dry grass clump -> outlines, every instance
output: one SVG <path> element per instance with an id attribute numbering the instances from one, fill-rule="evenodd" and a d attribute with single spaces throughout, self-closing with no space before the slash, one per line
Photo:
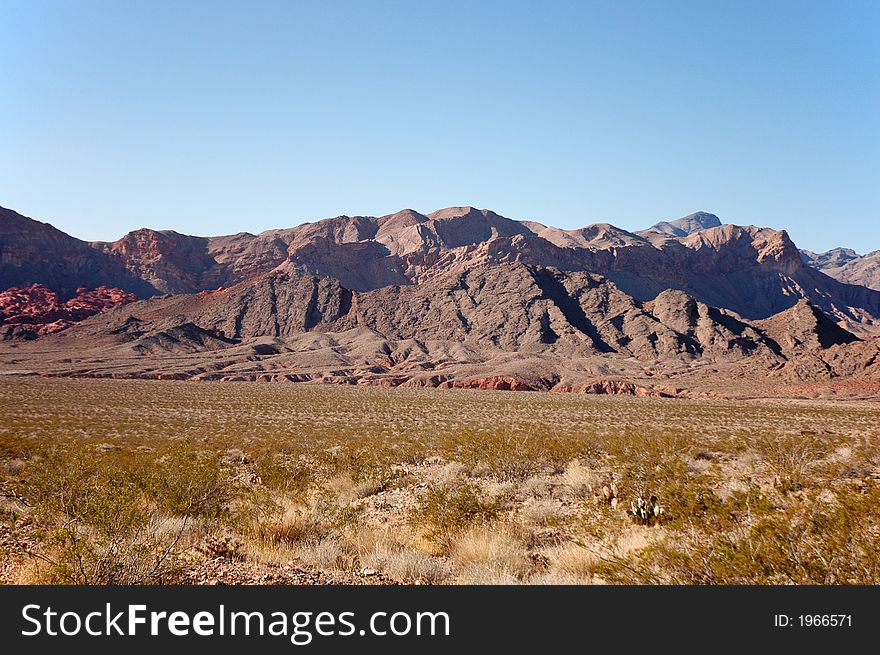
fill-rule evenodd
<path id="1" fill-rule="evenodd" d="M 364 493 L 358 491 L 360 485 L 343 476 L 335 476 L 324 486 L 296 495 L 275 492 L 256 494 L 250 505 L 252 509 L 249 520 L 244 525 L 249 556 L 261 562 L 284 563 L 296 560 L 315 566 L 339 570 L 354 570 L 356 562 L 356 553 L 344 538 L 346 531 L 355 526 L 361 508 L 352 503 L 352 499 L 358 498 Z"/>
<path id="2" fill-rule="evenodd" d="M 349 475 L 340 473 L 331 477 L 326 486 L 329 491 L 336 495 L 338 502 L 345 504 L 374 495 L 385 488 L 385 484 L 382 480 L 368 479 L 357 482 Z"/>
<path id="3" fill-rule="evenodd" d="M 16 458 L 3 462 L 3 473 L 6 475 L 14 478 L 20 476 L 27 466 L 27 462 L 25 460 Z"/>
<path id="4" fill-rule="evenodd" d="M 587 584 L 592 581 L 593 573 L 599 560 L 597 556 L 581 544 L 571 542 L 549 549 L 545 554 L 548 560 L 548 573 L 569 581 L 570 584 Z"/>
<path id="5" fill-rule="evenodd" d="M 560 507 L 558 502 L 553 500 L 535 500 L 523 505 L 521 512 L 522 519 L 527 523 L 542 526 L 550 525 L 556 522 L 560 515 Z"/>
<path id="6" fill-rule="evenodd" d="M 326 570 L 332 570 L 351 571 L 356 569 L 359 561 L 355 549 L 347 542 L 334 537 L 326 537 L 315 543 L 307 543 L 300 546 L 297 550 L 297 559 L 305 564 Z"/>
<path id="7" fill-rule="evenodd" d="M 492 523 L 472 527 L 457 536 L 450 547 L 450 556 L 456 568 L 459 582 L 463 584 L 512 584 L 520 582 L 529 571 L 530 565 L 524 539 L 513 527 L 502 523 Z"/>
<path id="8" fill-rule="evenodd" d="M 525 499 L 548 499 L 553 496 L 556 486 L 552 480 L 546 476 L 537 476 L 528 478 L 516 486 L 519 492 Z"/>
<path id="9" fill-rule="evenodd" d="M 449 563 L 443 558 L 434 557 L 418 548 L 404 544 L 400 538 L 399 532 L 388 528 L 365 528 L 358 531 L 355 536 L 356 546 L 361 564 L 374 569 L 396 581 L 406 584 L 438 584 L 447 580 L 452 573 Z"/>
<path id="10" fill-rule="evenodd" d="M 587 498 L 592 496 L 594 488 L 598 483 L 599 479 L 596 473 L 589 467 L 585 465 L 578 459 L 573 459 L 566 464 L 562 477 L 562 487 L 566 495 L 576 498 Z"/>
<path id="11" fill-rule="evenodd" d="M 457 483 L 465 477 L 467 472 L 465 465 L 460 462 L 447 462 L 438 467 L 431 469 L 426 478 L 430 484 L 438 486 L 450 486 Z"/>
<path id="12" fill-rule="evenodd" d="M 253 520 L 252 527 L 253 534 L 260 543 L 270 546 L 295 546 L 307 544 L 316 544 L 329 534 L 332 527 L 326 516 L 322 514 L 317 503 L 310 504 L 285 496 L 274 499 L 274 505 Z"/>

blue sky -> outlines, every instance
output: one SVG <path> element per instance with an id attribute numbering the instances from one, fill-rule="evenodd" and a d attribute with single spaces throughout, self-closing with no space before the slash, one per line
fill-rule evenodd
<path id="1" fill-rule="evenodd" d="M 0 203 L 85 239 L 111 239 L 142 226 L 199 234 L 257 231 L 340 214 L 385 214 L 408 206 L 426 212 L 449 205 L 469 204 L 566 228 L 604 221 L 632 230 L 699 210 L 712 211 L 728 222 L 785 228 L 800 246 L 817 250 L 845 244 L 865 253 L 880 246 L 880 2 L 326 2 L 128 2 L 1 0 L 0 5 Z"/>

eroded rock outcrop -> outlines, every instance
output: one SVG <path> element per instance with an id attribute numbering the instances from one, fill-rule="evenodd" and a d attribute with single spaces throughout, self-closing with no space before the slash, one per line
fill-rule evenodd
<path id="1" fill-rule="evenodd" d="M 0 325 L 5 326 L 4 334 L 13 337 L 29 338 L 35 335 L 44 335 L 61 331 L 86 318 L 134 301 L 136 296 L 120 289 L 101 287 L 96 289 L 78 288 L 73 297 L 65 301 L 55 292 L 42 285 L 33 284 L 23 288 L 13 287 L 0 293 Z"/>

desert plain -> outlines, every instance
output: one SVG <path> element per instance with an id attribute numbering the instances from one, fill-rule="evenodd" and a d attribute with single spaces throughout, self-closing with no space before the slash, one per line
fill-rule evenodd
<path id="1" fill-rule="evenodd" d="M 876 584 L 880 578 L 880 405 L 874 401 L 662 398 L 560 393 L 265 383 L 54 378 L 11 374 L 0 377 L 0 580 L 5 583 L 265 584 Z"/>

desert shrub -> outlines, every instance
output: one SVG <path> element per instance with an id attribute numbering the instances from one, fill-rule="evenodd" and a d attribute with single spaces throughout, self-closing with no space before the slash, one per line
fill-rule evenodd
<path id="1" fill-rule="evenodd" d="M 834 500 L 823 499 L 819 492 L 814 492 L 786 511 L 770 515 L 756 525 L 749 536 L 762 573 L 775 580 L 800 584 L 877 584 L 880 580 L 880 557 L 876 545 L 880 539 L 880 485 L 871 482 L 867 490 L 854 492 L 843 489 Z"/>
<path id="2" fill-rule="evenodd" d="M 412 522 L 419 526 L 427 526 L 426 536 L 442 548 L 448 548 L 453 538 L 457 533 L 474 525 L 491 520 L 497 515 L 500 509 L 497 501 L 483 499 L 476 485 L 466 483 L 453 487 L 440 486 L 430 488 L 423 497 L 412 518 Z"/>
<path id="3" fill-rule="evenodd" d="M 356 525 L 362 511 L 362 507 L 339 504 L 334 493 L 325 490 L 306 499 L 297 496 L 279 495 L 260 495 L 261 502 L 259 506 L 249 506 L 251 511 L 246 525 L 241 528 L 263 546 L 278 547 L 313 547 L 325 540 L 339 540 L 345 530 Z"/>
<path id="4" fill-rule="evenodd" d="M 218 457 L 193 450 L 189 442 L 185 441 L 174 446 L 156 462 L 146 465 L 138 472 L 144 492 L 164 511 L 174 515 L 216 519 L 227 515 L 236 493 L 229 471 L 219 465 Z"/>
<path id="5" fill-rule="evenodd" d="M 266 453 L 257 457 L 254 461 L 256 473 L 259 477 L 262 485 L 269 490 L 276 491 L 291 495 L 302 495 L 314 482 L 314 471 L 304 463 L 277 456 L 273 453 Z"/>
<path id="6" fill-rule="evenodd" d="M 727 499 L 722 499 L 706 481 L 700 478 L 695 479 L 678 479 L 661 486 L 657 498 L 664 510 L 662 517 L 663 524 L 672 528 L 683 528 L 695 525 L 699 525 L 711 530 L 724 530 L 734 525 L 745 516 L 752 516 L 767 513 L 771 508 L 771 502 L 754 486 L 745 491 L 734 492 Z"/>
<path id="7" fill-rule="evenodd" d="M 176 532 L 163 529 L 163 518 L 151 509 L 138 478 L 128 471 L 109 466 L 84 448 L 75 445 L 49 452 L 36 466 L 28 488 L 41 527 L 42 547 L 31 554 L 42 562 L 38 581 L 50 583 L 81 584 L 138 584 L 167 582 L 177 574 L 177 547 L 186 526 L 184 522 Z"/>
<path id="8" fill-rule="evenodd" d="M 831 452 L 832 446 L 827 436 L 811 431 L 803 430 L 797 434 L 785 432 L 759 435 L 751 437 L 749 441 L 750 448 L 759 454 L 775 476 L 775 482 L 783 492 L 797 491 L 803 488 L 807 482 L 807 473 L 816 463 Z"/>
<path id="9" fill-rule="evenodd" d="M 864 490 L 843 490 L 832 500 L 817 492 L 812 492 L 782 511 L 743 515 L 721 530 L 709 530 L 706 525 L 692 526 L 662 543 L 645 549 L 629 561 L 605 567 L 603 574 L 616 582 L 636 582 L 659 581 L 676 584 L 875 584 L 880 580 L 880 554 L 875 546 L 880 536 L 880 485 L 872 483 Z"/>
<path id="10" fill-rule="evenodd" d="M 2 468 L 2 472 L 6 475 L 14 478 L 20 476 L 27 466 L 27 461 L 17 458 L 9 460 L 3 462 Z"/>
<path id="11" fill-rule="evenodd" d="M 424 446 L 401 436 L 393 443 L 345 443 L 318 454 L 318 464 L 328 476 L 346 475 L 356 483 L 377 481 L 384 486 L 388 486 L 401 476 L 400 464 L 413 464 L 425 459 Z"/>
<path id="12" fill-rule="evenodd" d="M 443 445 L 443 453 L 446 458 L 461 462 L 474 470 L 485 469 L 488 474 L 507 481 L 522 481 L 542 470 L 548 468 L 557 473 L 564 470 L 566 463 L 580 455 L 584 456 L 592 451 L 592 441 L 579 435 L 562 435 L 558 433 L 528 433 L 518 430 L 482 432 L 463 431 L 447 439 Z"/>
<path id="13" fill-rule="evenodd" d="M 655 433 L 651 432 L 642 434 L 625 430 L 622 434 L 604 439 L 603 448 L 616 462 L 615 468 L 622 471 L 622 478 L 619 484 L 621 498 L 630 499 L 637 497 L 649 498 L 652 494 L 663 495 L 663 490 L 669 485 L 687 479 L 687 464 L 683 456 L 687 454 L 690 444 L 684 436 L 673 432 Z"/>

